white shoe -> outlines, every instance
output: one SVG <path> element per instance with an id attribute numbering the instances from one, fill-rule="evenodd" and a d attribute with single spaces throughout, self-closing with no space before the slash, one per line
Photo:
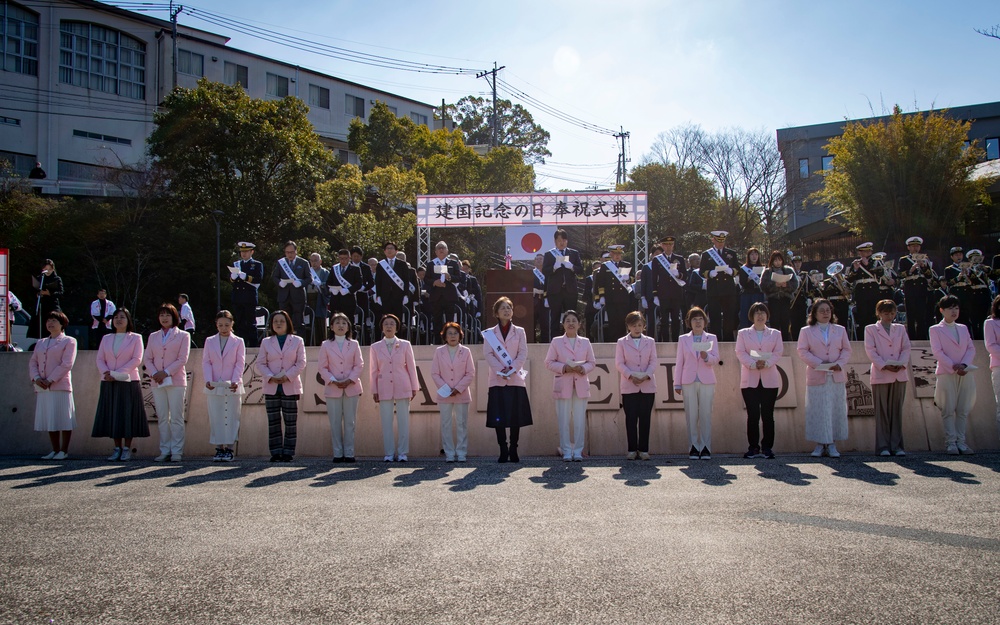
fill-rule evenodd
<path id="1" fill-rule="evenodd" d="M 629 451 L 626 457 L 627 460 L 632 461 L 636 460 L 638 456 L 638 453 L 634 451 Z M 563 459 L 566 460 L 566 458 Z"/>
<path id="2" fill-rule="evenodd" d="M 53 451 L 46 454 L 47 455 L 41 457 L 40 459 L 45 460 L 52 460 L 56 456 L 57 452 Z"/>
<path id="3" fill-rule="evenodd" d="M 959 449 L 956 444 L 952 443 L 947 446 L 946 453 L 950 455 L 959 455 Z"/>
<path id="4" fill-rule="evenodd" d="M 650 460 L 650 455 L 646 452 L 639 452 L 639 456 L 640 460 L 646 461 Z"/>
<path id="5" fill-rule="evenodd" d="M 891 454 L 889 450 L 888 449 L 884 449 L 886 450 L 881 451 L 879 455 L 882 456 L 890 456 Z"/>
<path id="6" fill-rule="evenodd" d="M 896 457 L 897 456 L 906 456 L 906 452 L 902 449 L 900 449 L 895 452 Z"/>
<path id="7" fill-rule="evenodd" d="M 958 443 L 957 447 L 959 451 L 962 455 L 974 455 L 975 453 L 969 446 L 964 443 Z"/>
<path id="8" fill-rule="evenodd" d="M 182 454 L 172 454 L 170 457 L 170 461 L 173 462 L 181 462 L 182 460 Z"/>
<path id="9" fill-rule="evenodd" d="M 841 455 L 834 444 L 827 445 L 827 452 L 830 458 L 839 458 Z"/>
<path id="10" fill-rule="evenodd" d="M 169 460 L 171 456 L 170 453 L 161 453 L 161 454 L 155 457 L 154 460 L 156 462 L 163 462 Z"/>
<path id="11" fill-rule="evenodd" d="M 131 458 L 131 450 L 128 446 L 121 449 L 120 461 L 129 461 Z"/>
<path id="12" fill-rule="evenodd" d="M 68 458 L 68 454 L 65 452 L 61 451 L 57 453 L 56 453 L 53 459 L 59 461 L 64 460 Z"/>
<path id="13" fill-rule="evenodd" d="M 119 447 L 115 447 L 112 455 L 107 458 L 107 460 L 112 461 L 117 461 L 121 460 L 123 450 Z"/>
<path id="14" fill-rule="evenodd" d="M 817 444 L 813 451 L 811 453 L 811 457 L 822 457 L 825 449 L 825 446 L 821 444 Z"/>
<path id="15" fill-rule="evenodd" d="M 394 459 L 393 455 L 388 455 L 384 456 L 384 462 L 392 462 Z"/>
<path id="16" fill-rule="evenodd" d="M 407 455 L 403 454 L 402 454 L 397 457 L 398 462 L 407 462 L 408 460 Z"/>
<path id="17" fill-rule="evenodd" d="M 572 455 L 566 455 L 562 457 L 563 462 L 571 462 L 573 459 Z"/>

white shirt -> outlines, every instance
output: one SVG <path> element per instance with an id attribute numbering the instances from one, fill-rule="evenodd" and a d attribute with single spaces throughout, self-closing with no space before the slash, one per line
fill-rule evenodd
<path id="1" fill-rule="evenodd" d="M 184 329 L 192 332 L 195 328 L 195 321 L 193 311 L 188 302 L 186 302 L 181 306 L 180 315 L 181 319 L 188 322 Z"/>

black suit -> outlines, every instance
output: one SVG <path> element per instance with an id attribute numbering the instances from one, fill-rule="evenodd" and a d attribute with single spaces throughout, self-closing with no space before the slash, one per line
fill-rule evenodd
<path id="1" fill-rule="evenodd" d="M 252 258 L 237 261 L 232 265 L 247 275 L 245 279 L 238 276 L 234 279 L 230 278 L 232 286 L 232 311 L 235 317 L 235 334 L 244 339 L 246 347 L 258 347 L 256 324 L 256 309 L 258 305 L 258 289 L 264 277 L 264 264 Z"/>
<path id="2" fill-rule="evenodd" d="M 684 286 L 677 282 L 684 282 L 687 274 L 686 262 L 683 256 L 676 254 L 662 255 L 667 267 L 676 262 L 678 275 L 676 281 L 662 263 L 658 257 L 654 257 L 652 264 L 653 292 L 659 300 L 660 325 L 661 329 L 658 333 L 658 340 L 676 342 L 684 327 L 683 318 L 686 311 L 684 304 Z M 654 301 L 649 301 L 651 307 Z"/>
<path id="3" fill-rule="evenodd" d="M 331 267 L 327 281 L 327 287 L 342 287 L 338 294 L 330 293 L 330 313 L 342 312 L 353 322 L 356 323 L 360 321 L 355 316 L 358 305 L 356 294 L 362 287 L 362 276 L 359 267 L 349 264 L 342 268 L 339 263 Z M 337 277 L 337 271 L 341 271 L 343 279 L 348 282 L 349 286 L 345 287 Z"/>
<path id="4" fill-rule="evenodd" d="M 381 315 L 392 314 L 402 321 L 404 317 L 403 313 L 404 307 L 403 301 L 405 297 L 410 304 L 414 299 L 410 289 L 412 282 L 411 270 L 407 262 L 395 257 L 391 263 L 391 269 L 402 282 L 402 288 L 393 280 L 380 262 L 376 269 L 374 280 L 375 290 L 381 301 Z M 375 320 L 377 325 L 380 320 Z M 388 258 L 384 262 L 389 263 Z M 378 330 L 374 333 L 378 335 Z"/>
<path id="5" fill-rule="evenodd" d="M 706 305 L 711 324 L 711 332 L 717 336 L 720 341 L 735 341 L 740 303 L 740 290 L 733 278 L 740 270 L 741 263 L 735 251 L 729 248 L 724 248 L 720 251 L 716 249 L 732 274 L 722 272 L 713 277 L 710 274 L 718 265 L 708 250 L 702 253 L 700 264 L 700 273 L 707 282 Z"/>
<path id="6" fill-rule="evenodd" d="M 604 342 L 614 342 L 625 335 L 628 331 L 625 321 L 627 314 L 638 308 L 638 303 L 630 290 L 623 285 L 621 280 L 606 265 L 602 265 L 595 278 L 595 291 L 594 298 L 598 301 L 603 298 L 608 320 L 608 327 L 603 338 Z M 632 267 L 627 261 L 622 261 L 616 264 L 618 269 Z"/>
<path id="7" fill-rule="evenodd" d="M 578 310 L 578 293 L 577 276 L 583 273 L 583 265 L 578 251 L 568 247 L 560 252 L 554 248 L 545 253 L 542 270 L 545 277 L 545 295 L 549 302 L 549 324 L 550 328 L 558 327 L 562 314 L 567 310 Z M 556 253 L 568 257 L 572 268 L 566 267 L 561 265 L 557 267 L 555 257 Z"/>
<path id="8" fill-rule="evenodd" d="M 303 326 L 303 314 L 306 303 L 306 286 L 311 280 L 308 263 L 304 258 L 296 256 L 293 262 L 289 263 L 292 273 L 302 286 L 296 286 L 290 283 L 283 287 L 279 285 L 283 279 L 290 279 L 282 267 L 280 261 L 276 263 L 272 275 L 272 280 L 277 288 L 277 301 L 279 309 L 289 313 L 297 333 L 301 336 L 306 336 Z"/>
<path id="9" fill-rule="evenodd" d="M 39 339 L 48 336 L 48 332 L 45 326 L 45 319 L 49 313 L 61 310 L 59 299 L 64 289 L 62 279 L 54 272 L 47 276 L 40 274 L 38 278 L 41 286 L 37 291 L 45 290 L 49 291 L 49 295 L 40 295 L 37 304 L 37 309 L 31 320 L 26 334 L 27 338 Z"/>
<path id="10" fill-rule="evenodd" d="M 451 260 L 445 261 L 448 277 L 442 284 L 441 279 L 442 274 L 435 273 L 435 261 L 431 260 L 425 267 L 424 287 L 428 293 L 432 328 L 432 333 L 435 343 L 440 343 L 440 330 L 446 322 L 455 320 L 455 314 L 461 310 L 461 298 L 459 293 L 467 288 L 465 275 L 457 261 Z"/>

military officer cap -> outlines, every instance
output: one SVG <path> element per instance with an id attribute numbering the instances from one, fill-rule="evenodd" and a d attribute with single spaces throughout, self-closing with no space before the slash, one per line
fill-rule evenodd
<path id="1" fill-rule="evenodd" d="M 239 251 L 250 251 L 255 249 L 255 244 L 250 242 L 242 241 L 237 243 L 237 248 L 238 246 Z"/>
<path id="2" fill-rule="evenodd" d="M 665 236 L 658 241 L 657 242 L 662 244 L 665 243 L 672 243 L 676 241 L 676 237 L 670 235 L 666 236 Z"/>
<path id="3" fill-rule="evenodd" d="M 447 255 L 447 260 L 458 261 L 459 261 L 459 256 L 455 253 L 451 253 Z"/>
<path id="4" fill-rule="evenodd" d="M 855 247 L 857 248 L 855 249 L 859 251 L 872 250 L 873 248 L 873 243 L 871 242 L 865 242 Z"/>
<path id="5" fill-rule="evenodd" d="M 607 248 L 609 252 L 623 252 L 625 248 L 625 246 L 621 244 L 617 244 L 613 245 L 609 245 Z"/>
<path id="6" fill-rule="evenodd" d="M 799 255 L 794 255 L 791 257 L 791 261 L 794 262 L 800 262 L 802 261 L 802 257 Z"/>
<path id="7" fill-rule="evenodd" d="M 711 236 L 720 239 L 726 239 L 729 233 L 723 230 L 710 231 Z"/>
<path id="8" fill-rule="evenodd" d="M 955 246 L 950 249 L 949 255 L 953 255 L 957 253 L 963 253 L 964 249 L 963 248 L 959 246 Z"/>
<path id="9" fill-rule="evenodd" d="M 970 257 L 975 256 L 983 257 L 983 254 L 981 250 L 977 249 L 972 249 L 966 254 Z"/>
<path id="10" fill-rule="evenodd" d="M 923 245 L 923 239 L 918 236 L 909 237 L 905 242 L 907 246 L 916 244 L 917 245 Z"/>
<path id="11" fill-rule="evenodd" d="M 813 269 L 809 271 L 809 274 L 812 275 L 820 274 L 819 270 Z"/>
<path id="12" fill-rule="evenodd" d="M 607 252 L 606 252 L 602 254 L 602 259 L 606 260 L 610 258 L 610 254 Z"/>

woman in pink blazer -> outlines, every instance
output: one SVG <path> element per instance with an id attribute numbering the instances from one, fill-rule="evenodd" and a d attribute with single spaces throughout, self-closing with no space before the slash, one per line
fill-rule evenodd
<path id="1" fill-rule="evenodd" d="M 968 416 L 975 403 L 976 391 L 974 376 L 968 375 L 968 367 L 972 364 L 975 354 L 975 349 L 967 326 L 957 322 L 960 312 L 959 299 L 949 294 L 936 304 L 942 317 L 941 322 L 929 328 L 929 335 L 932 351 L 938 362 L 936 369 L 935 404 L 941 408 L 947 453 L 954 455 L 963 454 L 972 455 L 974 451 L 966 444 L 966 428 Z"/>
<path id="2" fill-rule="evenodd" d="M 297 403 L 302 390 L 301 374 L 306 366 L 306 357 L 303 339 L 295 334 L 290 315 L 281 309 L 272 313 L 269 325 L 269 335 L 261 343 L 254 369 L 264 378 L 265 409 L 267 414 L 271 462 L 289 462 L 293 460 L 297 438 Z M 284 436 L 282 432 L 282 421 L 284 425 Z"/>
<path id="3" fill-rule="evenodd" d="M 590 391 L 589 374 L 597 364 L 591 343 L 587 338 L 577 336 L 581 323 L 578 313 L 574 310 L 567 310 L 563 317 L 564 335 L 552 339 L 545 358 L 546 367 L 555 373 L 553 388 L 560 440 L 560 449 L 564 461 L 581 462 L 586 430 L 586 412 Z M 572 442 L 570 434 L 570 422 L 572 418 Z"/>
<path id="4" fill-rule="evenodd" d="M 330 337 L 322 343 L 318 359 L 319 375 L 325 382 L 324 393 L 331 430 L 334 463 L 355 463 L 355 428 L 358 403 L 363 390 L 360 378 L 364 364 L 359 343 L 352 336 L 352 325 L 345 313 L 337 312 L 330 317 Z"/>
<path id="5" fill-rule="evenodd" d="M 437 348 L 432 361 L 431 376 L 437 388 L 437 400 L 440 410 L 442 442 L 447 462 L 465 462 L 467 457 L 468 441 L 467 419 L 471 397 L 470 386 L 475 378 L 475 367 L 471 349 L 461 344 L 464 334 L 460 324 L 449 322 L 443 326 L 442 333 L 444 344 Z M 453 421 L 457 432 L 457 441 L 453 429 Z"/>
<path id="6" fill-rule="evenodd" d="M 679 337 L 676 352 L 676 359 L 674 373 L 674 389 L 677 394 L 682 395 L 691 446 L 689 453 L 689 459 L 711 459 L 711 418 L 716 380 L 713 366 L 720 361 L 717 336 L 704 331 L 708 324 L 707 314 L 700 308 L 693 307 L 687 313 L 685 323 L 690 332 Z M 695 350 L 695 344 L 712 344 L 708 351 Z"/>
<path id="7" fill-rule="evenodd" d="M 203 350 L 202 364 L 210 428 L 210 443 L 216 446 L 216 454 L 212 461 L 221 462 L 230 462 L 234 460 L 234 446 L 239 434 L 242 400 L 244 392 L 243 377 L 246 358 L 246 347 L 243 339 L 233 334 L 234 316 L 229 310 L 223 310 L 216 313 L 215 322 L 218 333 L 207 338 Z"/>
<path id="8" fill-rule="evenodd" d="M 892 323 L 897 313 L 894 300 L 886 299 L 877 303 L 876 312 L 880 322 L 866 326 L 864 335 L 865 351 L 871 361 L 870 378 L 874 402 L 876 426 L 876 448 L 881 456 L 905 455 L 902 434 L 902 413 L 908 376 L 907 366 L 910 360 L 911 344 L 904 325 Z M 887 364 L 892 362 L 905 364 Z"/>
<path id="9" fill-rule="evenodd" d="M 757 302 L 749 308 L 749 319 L 752 323 L 751 327 L 739 330 L 735 349 L 737 357 L 741 364 L 740 388 L 747 411 L 747 428 L 748 450 L 743 457 L 773 459 L 774 427 L 774 408 L 781 381 L 777 366 L 778 361 L 783 355 L 782 329 L 768 327 L 770 312 L 767 304 Z M 759 424 L 763 420 L 763 439 L 760 438 Z"/>
<path id="10" fill-rule="evenodd" d="M 818 443 L 811 455 L 817 457 L 825 455 L 838 458 L 840 454 L 834 441 L 847 439 L 848 433 L 845 368 L 851 356 L 851 348 L 846 329 L 837 323 L 830 300 L 820 298 L 813 302 L 806 327 L 801 329 L 797 345 L 797 352 L 807 366 L 806 423 L 806 439 Z"/>
<path id="11" fill-rule="evenodd" d="M 996 403 L 995 415 L 998 431 L 1000 431 L 1000 295 L 992 301 L 991 316 L 984 323 L 984 335 L 985 345 L 990 356 L 991 380 Z"/>
<path id="12" fill-rule="evenodd" d="M 399 319 L 390 313 L 381 319 L 383 339 L 373 344 L 369 351 L 371 360 L 370 381 L 374 400 L 379 406 L 385 456 L 383 461 L 391 463 L 394 459 L 403 462 L 408 462 L 409 432 L 409 413 L 410 403 L 420 388 L 411 343 L 395 336 L 401 325 Z M 398 444 L 395 438 L 393 428 L 394 411 L 398 433 Z"/>
<path id="13" fill-rule="evenodd" d="M 615 366 L 620 375 L 620 388 L 622 407 L 625 414 L 625 422 L 628 445 L 627 460 L 634 460 L 638 457 L 643 460 L 649 460 L 649 440 L 651 416 L 656 392 L 655 372 L 657 364 L 655 340 L 643 334 L 646 327 L 645 320 L 641 312 L 634 311 L 627 314 L 625 320 L 628 334 L 617 341 L 615 353 Z"/>
<path id="14" fill-rule="evenodd" d="M 134 326 L 131 314 L 126 308 L 118 308 L 112 319 L 114 333 L 103 336 L 97 355 L 97 365 L 102 377 L 99 398 L 92 433 L 92 437 L 111 437 L 115 444 L 114 452 L 108 459 L 112 461 L 128 461 L 132 455 L 131 445 L 133 437 L 149 437 L 149 431 L 140 382 L 139 368 L 143 358 L 142 337 L 134 332 Z"/>
<path id="15" fill-rule="evenodd" d="M 489 368 L 488 383 L 487 427 L 494 428 L 500 450 L 498 462 L 520 462 L 517 450 L 520 428 L 533 424 L 529 399 L 527 394 L 525 380 L 522 376 L 523 366 L 527 358 L 527 343 L 524 329 L 512 324 L 513 304 L 508 297 L 500 297 L 493 306 L 494 314 L 498 321 L 497 325 L 484 331 L 484 356 Z M 506 429 L 510 431 L 509 446 Z"/>
<path id="16" fill-rule="evenodd" d="M 68 318 L 60 311 L 52 311 L 45 317 L 45 326 L 50 335 L 36 343 L 29 362 L 30 375 L 36 395 L 35 430 L 48 432 L 52 449 L 50 453 L 42 457 L 43 460 L 65 460 L 68 456 L 68 447 L 75 424 L 75 407 L 72 392 L 72 378 L 71 373 L 77 353 L 77 344 L 74 338 L 67 336 L 64 332 L 69 323 Z"/>
<path id="17" fill-rule="evenodd" d="M 165 303 L 159 307 L 157 315 L 161 328 L 149 336 L 143 360 L 147 374 L 151 377 L 152 394 L 158 422 L 160 442 L 160 455 L 153 459 L 158 462 L 169 460 L 177 462 L 182 460 L 185 438 L 184 403 L 187 383 L 186 378 L 186 366 L 190 353 L 191 334 L 177 329 L 181 317 L 173 304 Z"/>

